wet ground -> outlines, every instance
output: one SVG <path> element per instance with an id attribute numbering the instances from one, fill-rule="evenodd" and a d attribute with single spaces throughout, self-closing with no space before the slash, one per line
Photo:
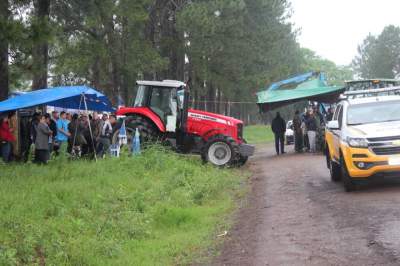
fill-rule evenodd
<path id="1" fill-rule="evenodd" d="M 341 183 L 331 183 L 328 169 L 323 156 L 318 155 L 290 153 L 277 157 L 270 146 L 259 147 L 256 156 L 250 161 L 250 168 L 253 173 L 251 184 L 252 189 L 246 203 L 237 214 L 235 225 L 228 234 L 220 257 L 215 260 L 214 265 L 400 265 L 400 178 L 381 181 L 362 188 L 358 192 L 346 193 Z"/>

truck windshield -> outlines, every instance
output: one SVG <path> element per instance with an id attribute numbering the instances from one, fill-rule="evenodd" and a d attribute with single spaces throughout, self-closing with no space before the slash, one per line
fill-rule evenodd
<path id="1" fill-rule="evenodd" d="M 354 105 L 348 107 L 347 118 L 347 125 L 356 125 L 374 123 L 378 123 L 394 121 L 400 121 L 400 101 L 387 101 L 383 102 L 377 102 L 362 104 Z"/>

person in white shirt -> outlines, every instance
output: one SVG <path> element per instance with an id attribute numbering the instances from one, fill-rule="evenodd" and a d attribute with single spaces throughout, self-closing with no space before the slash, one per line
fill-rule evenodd
<path id="1" fill-rule="evenodd" d="M 101 158 L 105 156 L 109 149 L 111 144 L 111 140 L 113 131 L 112 123 L 110 121 L 107 114 L 103 114 L 102 118 L 103 122 L 102 124 L 101 122 L 101 130 L 98 142 L 96 153 L 98 158 Z M 114 119 L 114 118 L 115 117 L 111 118 Z"/>

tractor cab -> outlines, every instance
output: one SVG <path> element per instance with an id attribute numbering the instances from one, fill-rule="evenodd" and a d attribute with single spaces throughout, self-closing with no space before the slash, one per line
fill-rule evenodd
<path id="1" fill-rule="evenodd" d="M 182 82 L 169 80 L 166 80 L 161 82 L 153 81 L 137 81 L 138 88 L 136 98 L 134 104 L 134 108 L 148 108 L 157 115 L 165 126 L 165 132 L 176 132 L 177 128 L 180 128 L 184 117 L 181 116 L 188 111 L 184 110 L 185 96 L 185 90 L 186 84 Z"/>

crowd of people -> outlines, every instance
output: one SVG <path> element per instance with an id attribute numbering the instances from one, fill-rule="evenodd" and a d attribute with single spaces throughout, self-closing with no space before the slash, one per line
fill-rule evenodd
<path id="1" fill-rule="evenodd" d="M 294 137 L 295 151 L 299 153 L 308 152 L 315 153 L 319 151 L 322 151 L 324 143 L 324 130 L 326 122 L 332 120 L 333 114 L 333 109 L 329 108 L 327 114 L 322 114 L 316 106 L 314 106 L 307 109 L 307 111 L 301 114 L 298 110 L 296 111 L 292 121 L 293 121 L 292 126 Z M 286 123 L 285 121 L 278 112 L 272 122 L 271 127 L 275 137 L 275 146 L 277 155 L 285 153 L 284 146 L 285 141 Z"/>
<path id="2" fill-rule="evenodd" d="M 104 157 L 108 151 L 112 141 L 112 136 L 116 129 L 117 119 L 115 115 L 109 115 L 105 113 L 100 115 L 96 112 L 91 113 L 73 114 L 62 112 L 53 111 L 51 114 L 47 113 L 43 114 L 39 113 L 35 113 L 31 118 L 26 128 L 19 128 L 15 112 L 10 113 L 0 119 L 0 149 L 2 160 L 7 163 L 18 159 L 28 161 L 32 143 L 34 147 L 33 162 L 40 164 L 47 164 L 51 154 L 58 156 L 60 152 L 65 151 L 74 156 L 87 156 L 92 157 L 96 154 L 98 158 Z M 28 143 L 25 145 L 20 145 L 20 143 Z M 25 147 L 20 150 L 19 147 Z"/>

